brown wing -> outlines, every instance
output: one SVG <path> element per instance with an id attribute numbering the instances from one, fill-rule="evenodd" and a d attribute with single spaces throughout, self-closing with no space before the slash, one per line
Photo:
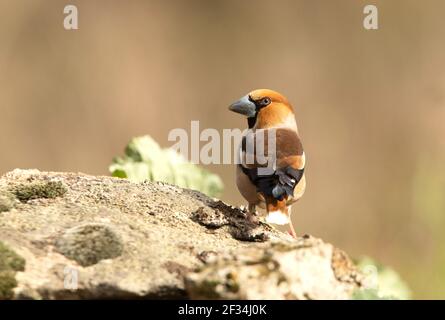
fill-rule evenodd
<path id="1" fill-rule="evenodd" d="M 279 128 L 277 129 L 270 129 L 251 131 L 244 136 L 241 146 L 241 163 L 240 167 L 243 171 L 257 188 L 257 192 L 261 192 L 266 197 L 272 197 L 281 201 L 289 196 L 293 196 L 293 192 L 296 186 L 303 177 L 305 160 L 302 144 L 296 131 L 289 129 Z"/>
<path id="2" fill-rule="evenodd" d="M 246 168 L 258 168 L 271 167 L 275 161 L 274 168 L 278 169 L 290 166 L 296 169 L 304 169 L 304 154 L 302 144 L 296 131 L 284 128 L 277 129 L 269 129 L 250 131 L 243 137 L 241 145 L 241 164 Z"/>

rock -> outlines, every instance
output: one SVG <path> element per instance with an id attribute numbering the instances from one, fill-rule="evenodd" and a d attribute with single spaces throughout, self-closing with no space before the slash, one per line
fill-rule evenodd
<path id="1" fill-rule="evenodd" d="M 1 242 L 0 243 L 0 300 L 5 299 L 10 299 L 14 296 L 13 289 L 17 286 L 17 282 L 15 278 L 16 271 L 24 271 L 25 262 L 23 258 L 18 255 L 13 251 Z"/>
<path id="2" fill-rule="evenodd" d="M 312 237 L 303 237 L 296 240 L 264 223 L 251 223 L 246 218 L 246 212 L 192 190 L 183 189 L 163 183 L 133 183 L 123 179 L 108 177 L 98 177 L 81 174 L 40 172 L 36 170 L 15 170 L 0 177 L 0 210 L 0 237 L 0 299 L 15 299 L 158 298 L 311 299 L 343 299 L 351 297 L 352 292 L 363 285 L 361 276 L 345 254 L 331 245 Z"/>
<path id="3" fill-rule="evenodd" d="M 337 265 L 351 264 L 346 255 L 339 255 L 335 254 L 336 249 L 331 245 L 314 238 L 301 238 L 296 241 L 279 243 L 270 243 L 260 246 L 253 246 L 221 256 L 215 261 L 203 267 L 197 272 L 187 274 L 185 278 L 186 289 L 191 299 L 247 299 L 251 300 L 274 299 L 349 299 L 352 292 L 361 282 L 361 275 L 352 268 L 337 271 Z M 344 273 L 345 278 L 340 278 L 337 273 Z"/>
<path id="4" fill-rule="evenodd" d="M 121 255 L 123 245 L 118 235 L 106 225 L 96 224 L 86 224 L 69 229 L 56 241 L 55 246 L 59 252 L 83 266 L 88 266 L 96 264 L 101 260 L 115 258 Z"/>
<path id="5" fill-rule="evenodd" d="M 0 193 L 0 213 L 3 212 L 5 212 L 11 210 L 14 206 L 14 196 L 9 192 L 2 192 L 4 193 Z"/>
<path id="6" fill-rule="evenodd" d="M 32 183 L 27 183 L 15 186 L 12 190 L 19 201 L 26 202 L 33 199 L 46 198 L 55 198 L 62 195 L 67 191 L 63 185 L 60 181 L 46 181 L 42 182 Z"/>

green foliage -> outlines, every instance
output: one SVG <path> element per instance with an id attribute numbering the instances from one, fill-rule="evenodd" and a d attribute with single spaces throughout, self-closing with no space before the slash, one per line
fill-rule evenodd
<path id="1" fill-rule="evenodd" d="M 391 300 L 395 298 L 387 297 L 383 297 L 379 295 L 378 290 L 374 289 L 357 289 L 353 294 L 352 299 L 355 300 Z"/>
<path id="2" fill-rule="evenodd" d="M 398 299 L 411 299 L 411 292 L 407 285 L 395 271 L 391 268 L 380 264 L 368 257 L 363 257 L 357 261 L 357 267 L 368 277 L 368 281 L 372 277 L 376 277 L 375 282 L 375 288 L 361 289 L 354 292 L 353 299 L 360 300 L 375 300 Z"/>
<path id="3" fill-rule="evenodd" d="M 160 181 L 176 185 L 182 187 L 200 191 L 210 196 L 217 196 L 221 194 L 223 190 L 223 184 L 220 177 L 196 165 L 189 162 L 183 157 L 172 149 L 162 149 L 149 135 L 138 137 L 132 139 L 126 148 L 124 156 L 115 158 L 109 168 L 113 176 L 123 178 L 127 178 L 135 182 L 150 181 Z"/>

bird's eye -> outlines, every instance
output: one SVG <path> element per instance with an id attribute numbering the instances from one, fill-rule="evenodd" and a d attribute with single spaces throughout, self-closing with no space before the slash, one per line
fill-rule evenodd
<path id="1" fill-rule="evenodd" d="M 266 97 L 261 100 L 261 104 L 262 106 L 266 106 L 270 104 L 271 103 L 271 99 L 267 97 Z"/>

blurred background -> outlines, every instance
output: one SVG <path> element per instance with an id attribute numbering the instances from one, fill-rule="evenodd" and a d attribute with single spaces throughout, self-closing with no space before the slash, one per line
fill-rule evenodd
<path id="1" fill-rule="evenodd" d="M 416 298 L 445 298 L 445 101 L 445 21 L 443 17 L 445 2 L 440 0 L 417 1 L 413 0 L 371 1 L 344 0 L 330 1 L 195 0 L 181 1 L 112 1 L 0 0 L 0 175 L 15 168 L 37 168 L 41 170 L 82 172 L 107 176 L 112 157 L 122 154 L 126 144 L 133 136 L 149 134 L 165 147 L 172 145 L 166 138 L 172 128 L 190 129 L 190 120 L 200 120 L 200 128 L 245 128 L 245 119 L 226 110 L 230 103 L 255 88 L 270 88 L 282 92 L 293 103 L 307 157 L 308 188 L 304 197 L 293 209 L 293 219 L 298 234 L 308 233 L 333 243 L 353 256 L 368 255 L 396 269 L 409 284 Z M 234 165 L 215 165 L 206 167 L 221 176 L 226 186 L 222 199 L 236 205 L 244 204 L 234 185 Z M 378 5 L 380 30 L 370 31 L 363 29 L 363 7 L 368 4 Z M 68 31 L 63 28 L 63 7 L 68 4 L 77 5 L 79 12 L 79 30 Z"/>

